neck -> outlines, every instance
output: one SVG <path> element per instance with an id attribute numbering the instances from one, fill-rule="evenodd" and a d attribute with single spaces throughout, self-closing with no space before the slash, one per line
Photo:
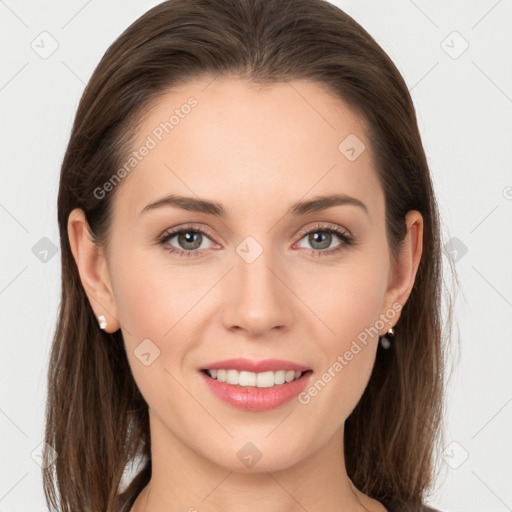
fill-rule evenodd
<path id="1" fill-rule="evenodd" d="M 385 511 L 382 505 L 356 490 L 346 473 L 343 449 L 343 428 L 324 445 L 309 453 L 305 453 L 296 464 L 266 467 L 263 457 L 251 468 L 244 471 L 220 466 L 192 450 L 178 439 L 152 414 L 150 408 L 150 422 L 152 453 L 152 477 L 148 485 L 138 497 L 130 512 L 239 512 L 259 512 L 263 509 L 268 512 L 343 512 Z"/>

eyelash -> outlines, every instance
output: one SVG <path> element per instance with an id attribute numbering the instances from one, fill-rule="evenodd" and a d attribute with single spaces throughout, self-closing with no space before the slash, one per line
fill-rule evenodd
<path id="1" fill-rule="evenodd" d="M 299 234 L 299 240 L 310 233 L 323 232 L 337 235 L 343 243 L 331 249 L 327 250 L 306 249 L 312 255 L 316 257 L 333 255 L 340 252 L 346 248 L 355 244 L 354 238 L 340 228 L 333 226 L 327 226 L 318 224 L 318 225 Z M 157 241 L 165 251 L 176 255 L 179 257 L 198 257 L 200 250 L 186 251 L 177 249 L 167 244 L 168 240 L 172 239 L 173 237 L 182 233 L 199 233 L 211 239 L 209 234 L 203 229 L 198 227 L 185 227 L 176 230 L 165 232 Z"/>

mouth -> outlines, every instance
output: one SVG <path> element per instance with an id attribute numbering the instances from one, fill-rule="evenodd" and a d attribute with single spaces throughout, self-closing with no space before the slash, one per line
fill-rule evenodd
<path id="1" fill-rule="evenodd" d="M 313 369 L 290 361 L 271 359 L 260 361 L 242 358 L 238 358 L 211 363 L 200 369 L 198 373 L 206 386 L 206 389 L 222 401 L 232 407 L 248 411 L 261 412 L 270 410 L 289 403 L 307 387 L 311 380 Z"/>
<path id="2" fill-rule="evenodd" d="M 211 379 L 224 383 L 243 388 L 249 387 L 258 388 L 268 388 L 277 387 L 302 379 L 308 374 L 312 373 L 312 370 L 299 371 L 282 369 L 275 371 L 266 371 L 258 373 L 244 370 L 240 371 L 232 368 L 221 368 L 217 369 L 202 369 L 201 372 Z"/>

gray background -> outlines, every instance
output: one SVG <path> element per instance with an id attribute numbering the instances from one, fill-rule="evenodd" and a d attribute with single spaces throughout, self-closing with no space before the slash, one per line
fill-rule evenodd
<path id="1" fill-rule="evenodd" d="M 402 73 L 412 93 L 442 215 L 445 268 L 449 257 L 454 261 L 461 285 L 456 302 L 457 338 L 460 342 L 460 353 L 453 349 L 455 367 L 447 391 L 446 441 L 439 459 L 440 475 L 429 504 L 446 511 L 512 511 L 512 378 L 509 369 L 512 358 L 511 322 L 512 316 L 512 179 L 510 151 L 512 140 L 512 0 L 460 1 L 393 0 L 389 1 L 352 0 L 334 2 L 364 26 L 387 52 Z M 139 1 L 88 1 L 48 2 L 0 0 L 0 137 L 1 145 L 0 180 L 0 225 L 2 233 L 0 276 L 1 353 L 0 371 L 0 511 L 45 511 L 38 460 L 43 434 L 47 360 L 57 312 L 60 289 L 60 268 L 56 207 L 59 171 L 79 97 L 93 70 L 110 43 L 141 14 L 159 2 Z"/>

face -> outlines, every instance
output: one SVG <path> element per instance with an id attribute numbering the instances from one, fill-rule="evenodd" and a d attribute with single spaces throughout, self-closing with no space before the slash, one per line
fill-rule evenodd
<path id="1" fill-rule="evenodd" d="M 238 471 L 252 471 L 241 463 L 240 449 L 262 455 L 255 467 L 258 471 L 284 469 L 310 456 L 336 436 L 363 393 L 373 368 L 379 336 L 398 321 L 400 304 L 405 302 L 415 269 L 398 283 L 392 268 L 385 231 L 385 204 L 363 122 L 345 104 L 312 82 L 298 81 L 255 89 L 242 80 L 220 79 L 188 85 L 163 95 L 143 119 L 133 150 L 141 156 L 115 189 L 112 231 L 107 263 L 112 315 L 119 321 L 134 379 L 148 404 L 153 429 L 164 439 L 213 463 Z M 295 382 L 260 388 L 215 382 L 202 371 L 232 357 L 257 361 L 279 359 L 308 370 Z M 296 203 L 308 203 L 333 194 L 346 199 L 293 208 Z M 286 378 L 285 363 L 277 362 L 275 379 Z M 171 195 L 187 197 L 197 202 L 163 201 Z M 223 369 L 235 369 L 236 364 L 220 364 Z M 200 199 L 215 205 L 200 208 Z M 242 376 L 252 382 L 254 371 Z M 240 375 L 231 371 L 229 379 Z"/>

